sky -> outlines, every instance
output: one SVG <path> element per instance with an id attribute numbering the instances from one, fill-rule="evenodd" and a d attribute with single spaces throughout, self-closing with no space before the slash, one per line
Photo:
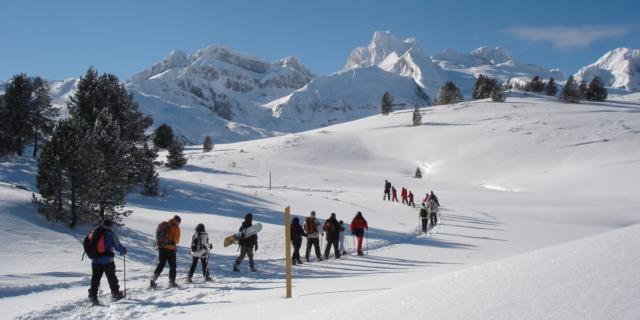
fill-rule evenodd
<path id="1" fill-rule="evenodd" d="M 327 75 L 342 68 L 353 48 L 367 45 L 374 31 L 390 31 L 401 39 L 413 37 L 419 40 L 428 54 L 450 48 L 466 52 L 483 45 L 504 47 L 515 59 L 551 68 L 559 68 L 567 75 L 576 72 L 580 67 L 592 63 L 609 50 L 623 46 L 640 49 L 640 1 L 512 1 L 411 1 L 405 0 L 383 1 L 278 1 L 188 1 L 130 1 L 113 0 L 107 1 L 64 1 L 0 0 L 0 79 L 9 79 L 12 75 L 23 72 L 53 80 L 81 76 L 90 65 L 102 72 L 112 73 L 124 80 L 160 61 L 174 48 L 192 53 L 209 45 L 225 45 L 237 51 L 269 61 L 274 61 L 290 55 L 295 56 L 316 75 Z"/>

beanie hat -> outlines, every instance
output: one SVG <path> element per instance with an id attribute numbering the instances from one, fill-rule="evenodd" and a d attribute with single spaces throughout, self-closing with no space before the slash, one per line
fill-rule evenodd
<path id="1" fill-rule="evenodd" d="M 177 222 L 181 222 L 181 220 L 180 216 L 176 215 L 172 218 Z"/>

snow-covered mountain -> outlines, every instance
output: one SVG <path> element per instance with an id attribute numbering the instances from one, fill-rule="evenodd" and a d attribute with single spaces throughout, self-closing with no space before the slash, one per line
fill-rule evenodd
<path id="1" fill-rule="evenodd" d="M 573 77 L 578 81 L 583 81 L 590 82 L 595 76 L 599 76 L 604 82 L 606 86 L 613 88 L 618 88 L 633 91 L 640 90 L 640 49 L 633 49 L 622 47 L 610 51 L 605 54 L 594 63 L 580 69 Z"/>

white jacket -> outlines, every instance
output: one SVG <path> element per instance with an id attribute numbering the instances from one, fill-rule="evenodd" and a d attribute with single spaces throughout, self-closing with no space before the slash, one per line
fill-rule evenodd
<path id="1" fill-rule="evenodd" d="M 206 257 L 209 251 L 209 241 L 208 234 L 205 232 L 200 233 L 200 234 L 202 245 L 202 249 L 201 249 L 197 251 L 192 251 L 192 256 L 195 257 L 201 258 L 202 257 Z M 196 231 L 192 237 L 192 241 L 191 243 L 198 237 L 198 233 Z"/>

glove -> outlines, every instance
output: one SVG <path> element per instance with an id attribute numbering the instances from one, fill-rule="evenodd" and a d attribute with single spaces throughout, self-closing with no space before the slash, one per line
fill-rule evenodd
<path id="1" fill-rule="evenodd" d="M 255 244 L 254 247 L 254 251 L 258 251 L 258 244 Z"/>
<path id="2" fill-rule="evenodd" d="M 212 248 L 212 244 L 210 244 L 209 247 L 210 251 Z"/>

